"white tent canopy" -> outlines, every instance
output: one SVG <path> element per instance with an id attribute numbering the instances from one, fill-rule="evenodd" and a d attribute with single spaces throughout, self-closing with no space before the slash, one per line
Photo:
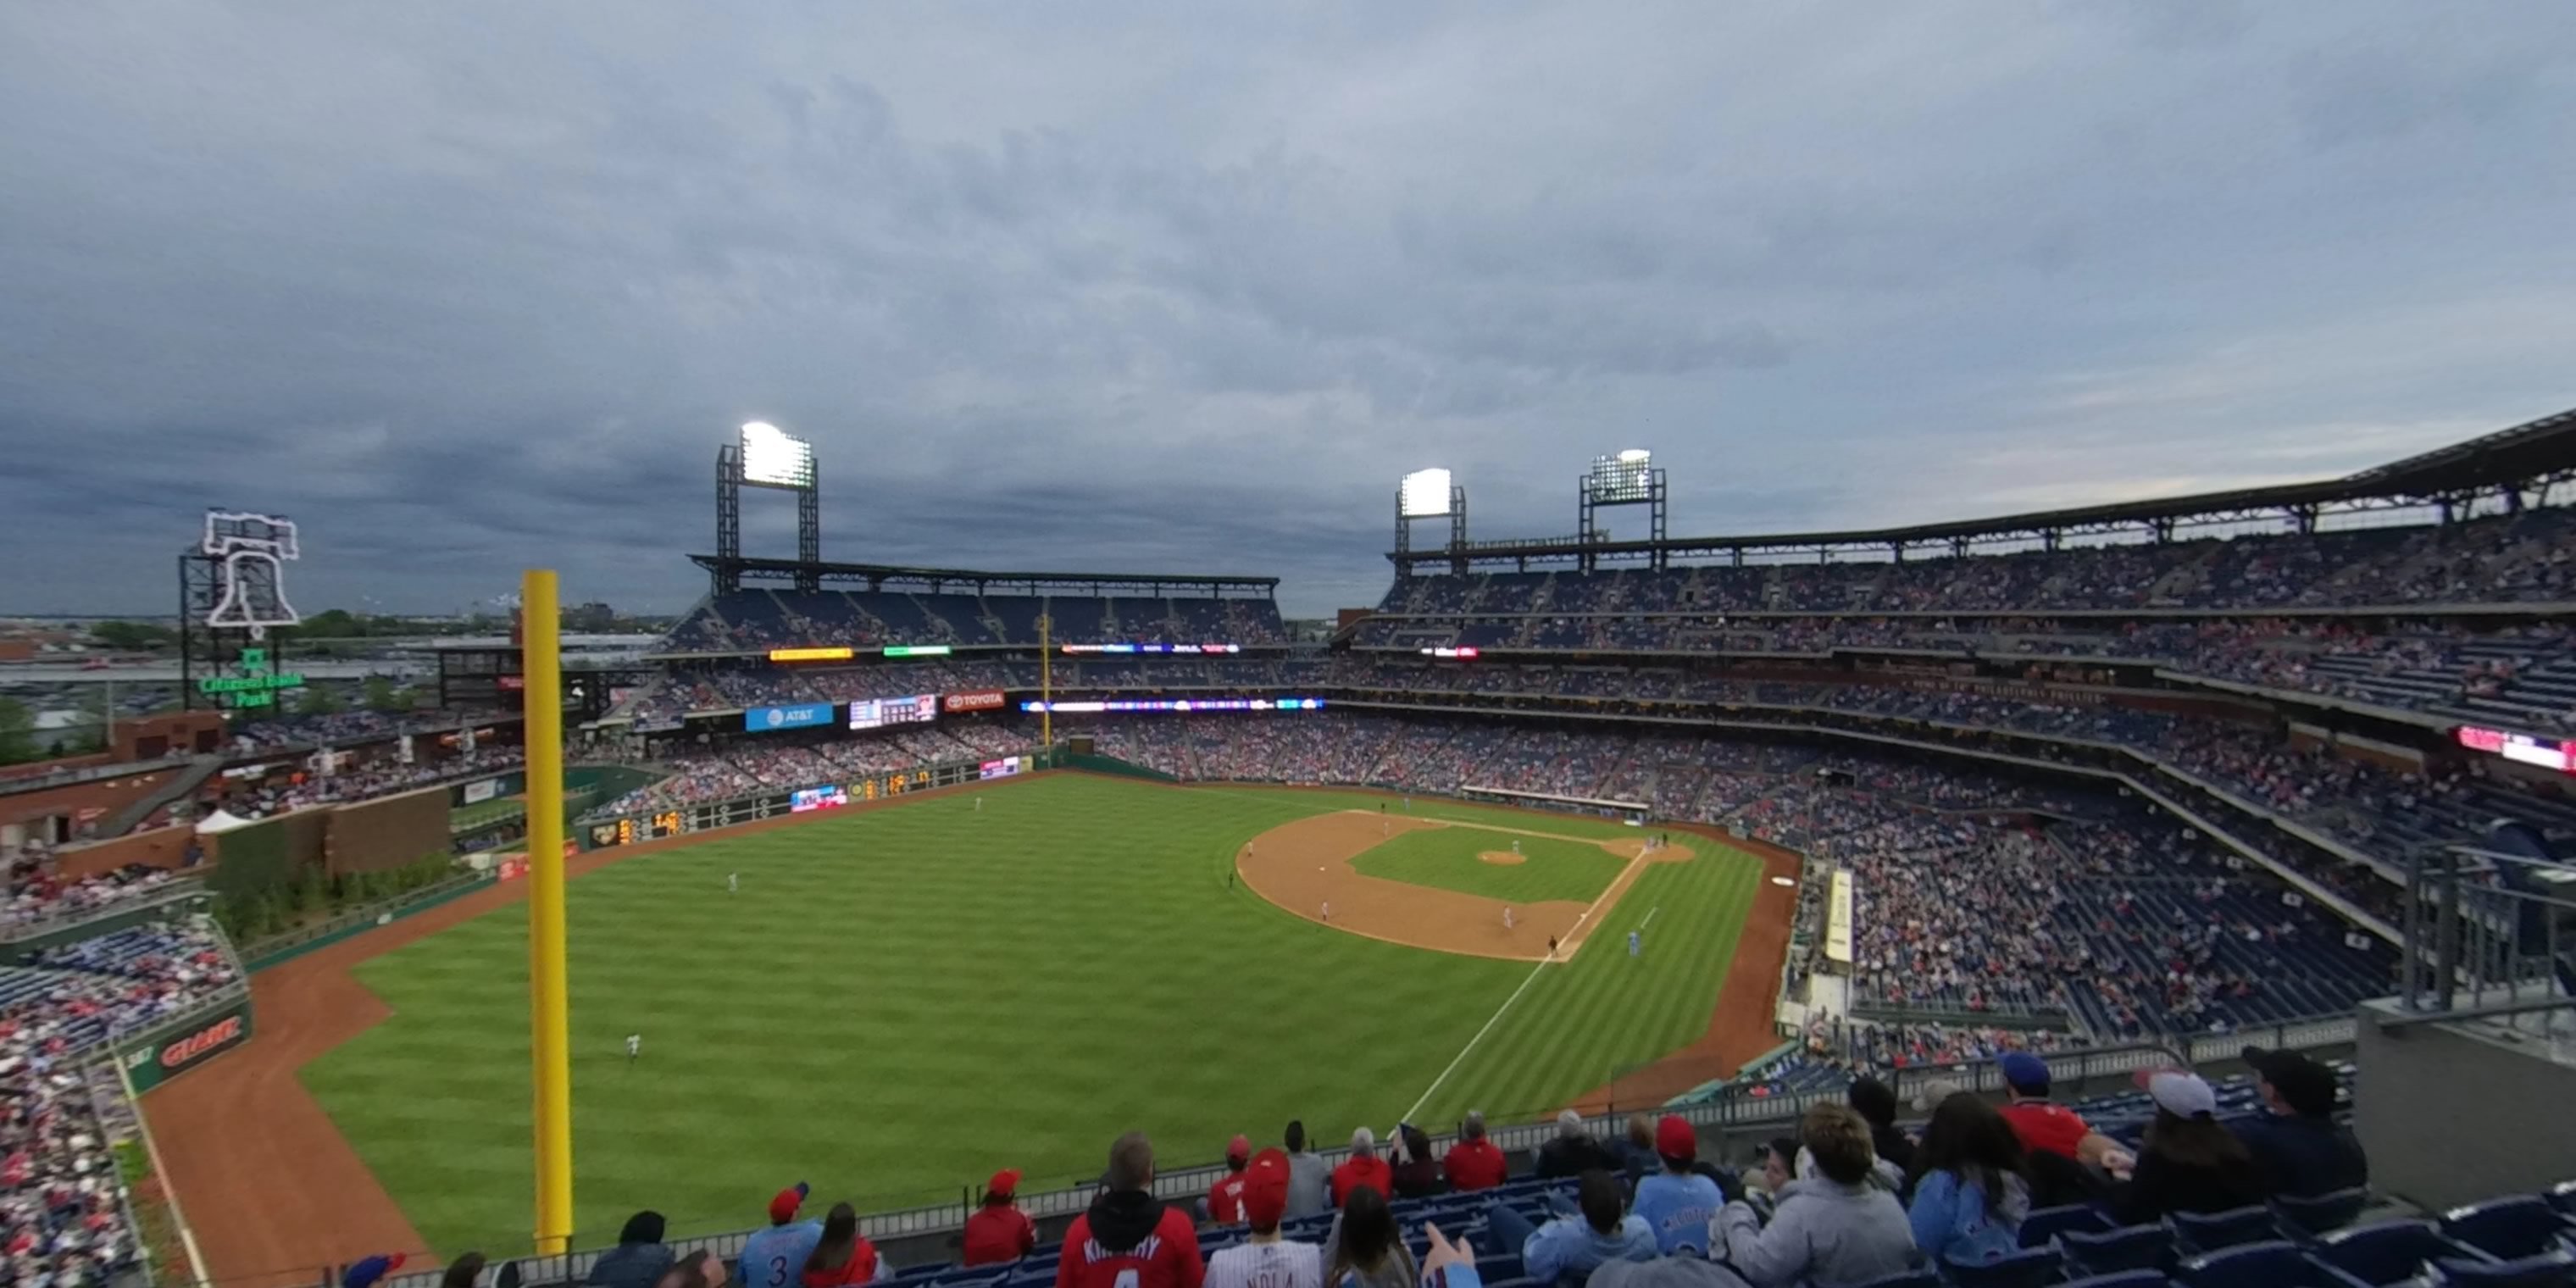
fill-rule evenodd
<path id="1" fill-rule="evenodd" d="M 245 819 L 218 808 L 195 825 L 195 831 L 200 834 L 223 833 L 252 825 L 254 820 Z"/>

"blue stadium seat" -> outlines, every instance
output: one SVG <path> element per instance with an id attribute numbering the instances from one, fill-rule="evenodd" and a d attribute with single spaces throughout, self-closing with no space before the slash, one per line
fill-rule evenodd
<path id="1" fill-rule="evenodd" d="M 1932 1269 L 1924 1268 L 1881 1277 L 1861 1284 L 1856 1288 L 1941 1288 L 1941 1281 L 1938 1274 Z"/>
<path id="2" fill-rule="evenodd" d="M 2019 1244 L 2025 1248 L 2045 1246 L 2054 1241 L 2059 1234 L 2070 1231 L 2097 1232 L 2107 1228 L 2108 1223 L 2098 1210 L 2086 1205 L 2066 1205 L 2031 1211 L 2024 1220 L 2019 1233 Z"/>
<path id="3" fill-rule="evenodd" d="M 2172 1219 L 2180 1244 L 2189 1250 L 2203 1253 L 2273 1239 L 2277 1233 L 2269 1207 L 2249 1206 L 2213 1214 L 2175 1213 Z"/>
<path id="4" fill-rule="evenodd" d="M 1942 1267 L 1943 1275 L 1958 1288 L 2042 1288 L 2063 1278 L 2064 1254 L 2056 1247 L 2023 1248 L 1991 1262 L 1977 1264 L 1948 1261 Z"/>
<path id="5" fill-rule="evenodd" d="M 2374 1287 L 2395 1284 L 2417 1275 L 2428 1263 L 2441 1258 L 2484 1260 L 2483 1256 L 2447 1237 L 2431 1220 L 2390 1220 L 2336 1232 L 2315 1242 L 2310 1255 Z"/>
<path id="6" fill-rule="evenodd" d="M 2359 1282 L 2331 1267 L 2307 1257 L 2296 1244 L 2278 1240 L 2240 1245 L 2185 1260 L 2176 1270 L 2174 1280 L 2186 1288 L 2358 1288 Z"/>
<path id="7" fill-rule="evenodd" d="M 2500 1260 L 2519 1260 L 2550 1250 L 2566 1233 L 2565 1227 L 2548 1201 L 2536 1195 L 2515 1195 L 2454 1208 L 2442 1215 L 2442 1227 L 2445 1234 Z"/>
<path id="8" fill-rule="evenodd" d="M 2576 1283 L 2576 1254 L 2562 1249 L 2504 1262 L 2447 1260 L 2437 1263 L 2436 1268 L 2442 1281 L 2460 1288 L 2568 1288 Z"/>
<path id="9" fill-rule="evenodd" d="M 2064 1231 L 2058 1241 L 2071 1260 L 2089 1274 L 2099 1276 L 2150 1269 L 2161 1272 L 2173 1258 L 2176 1240 L 2171 1227 L 2156 1223 L 2116 1228 L 2098 1233 L 2076 1230 Z"/>
<path id="10" fill-rule="evenodd" d="M 2070 1281 L 2064 1288 L 2167 1288 L 2170 1282 L 2161 1270 L 2146 1269 L 2126 1271 Z"/>
<path id="11" fill-rule="evenodd" d="M 2549 1203 L 2562 1214 L 2576 1217 L 2576 1179 L 2559 1182 L 2543 1195 Z"/>
<path id="12" fill-rule="evenodd" d="M 2368 1202 L 2368 1187 L 2355 1187 L 2312 1197 L 2285 1197 L 2274 1200 L 2282 1225 L 2291 1233 L 2313 1237 L 2344 1227 L 2359 1215 Z"/>

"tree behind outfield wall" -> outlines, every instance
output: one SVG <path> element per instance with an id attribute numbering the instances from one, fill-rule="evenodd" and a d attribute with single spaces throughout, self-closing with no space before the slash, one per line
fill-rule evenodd
<path id="1" fill-rule="evenodd" d="M 0 764 L 15 764 L 38 759 L 42 753 L 35 735 L 32 714 L 24 704 L 10 698 L 0 697 Z"/>

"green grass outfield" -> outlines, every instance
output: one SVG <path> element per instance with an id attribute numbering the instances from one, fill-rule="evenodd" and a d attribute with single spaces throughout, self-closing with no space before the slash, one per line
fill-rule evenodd
<path id="1" fill-rule="evenodd" d="M 1468 1107 L 1533 1116 L 1701 1035 L 1761 875 L 1758 861 L 1694 836 L 1699 861 L 1648 867 L 1575 962 L 1541 968 L 1408 948 L 1330 931 L 1227 885 L 1230 858 L 1249 837 L 1296 817 L 1379 802 L 1378 796 L 1170 786 L 1063 774 L 971 794 L 953 794 L 630 857 L 571 883 L 569 909 L 578 1245 L 606 1244 L 640 1207 L 668 1214 L 674 1239 L 754 1225 L 769 1194 L 799 1179 L 865 1210 L 946 1201 L 1002 1165 L 1029 1169 L 1029 1190 L 1093 1180 L 1117 1131 L 1144 1127 L 1172 1166 L 1212 1160 L 1236 1131 L 1267 1142 L 1294 1116 L 1327 1142 L 1364 1123 L 1382 1131 L 1439 1080 L 1418 1121 L 1445 1125 Z M 525 1251 L 531 1205 L 524 904 L 420 940 L 358 968 L 395 1016 L 303 1069 L 303 1079 L 438 1253 Z M 1615 824 L 1417 799 L 1415 812 L 1588 838 L 1636 834 Z M 1652 912 L 1644 958 L 1631 961 L 1620 938 Z M 1463 1060 L 1459 1054 L 1518 990 L 1522 995 Z M 640 1031 L 643 1057 L 629 1065 L 620 1044 Z"/>
<path id="2" fill-rule="evenodd" d="M 1523 836 L 1475 828 L 1447 828 L 1403 833 L 1372 848 L 1354 860 L 1354 868 L 1366 875 L 1422 886 L 1439 888 L 1520 904 L 1556 899 L 1588 905 L 1605 891 L 1629 862 L 1588 841 Z M 1484 851 L 1508 851 L 1517 842 L 1525 860 L 1517 865 L 1488 863 L 1477 856 Z M 1511 825 L 1524 826 L 1531 820 L 1515 818 Z"/>

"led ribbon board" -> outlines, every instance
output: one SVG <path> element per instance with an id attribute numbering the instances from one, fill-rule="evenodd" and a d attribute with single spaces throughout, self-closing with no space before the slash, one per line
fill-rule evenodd
<path id="1" fill-rule="evenodd" d="M 1235 698 L 1042 701 L 1028 700 L 1019 703 L 1022 712 L 1068 714 L 1091 713 L 1184 713 L 1251 711 L 1309 711 L 1325 709 L 1325 700 L 1320 698 L 1290 697 L 1286 698 Z"/>

